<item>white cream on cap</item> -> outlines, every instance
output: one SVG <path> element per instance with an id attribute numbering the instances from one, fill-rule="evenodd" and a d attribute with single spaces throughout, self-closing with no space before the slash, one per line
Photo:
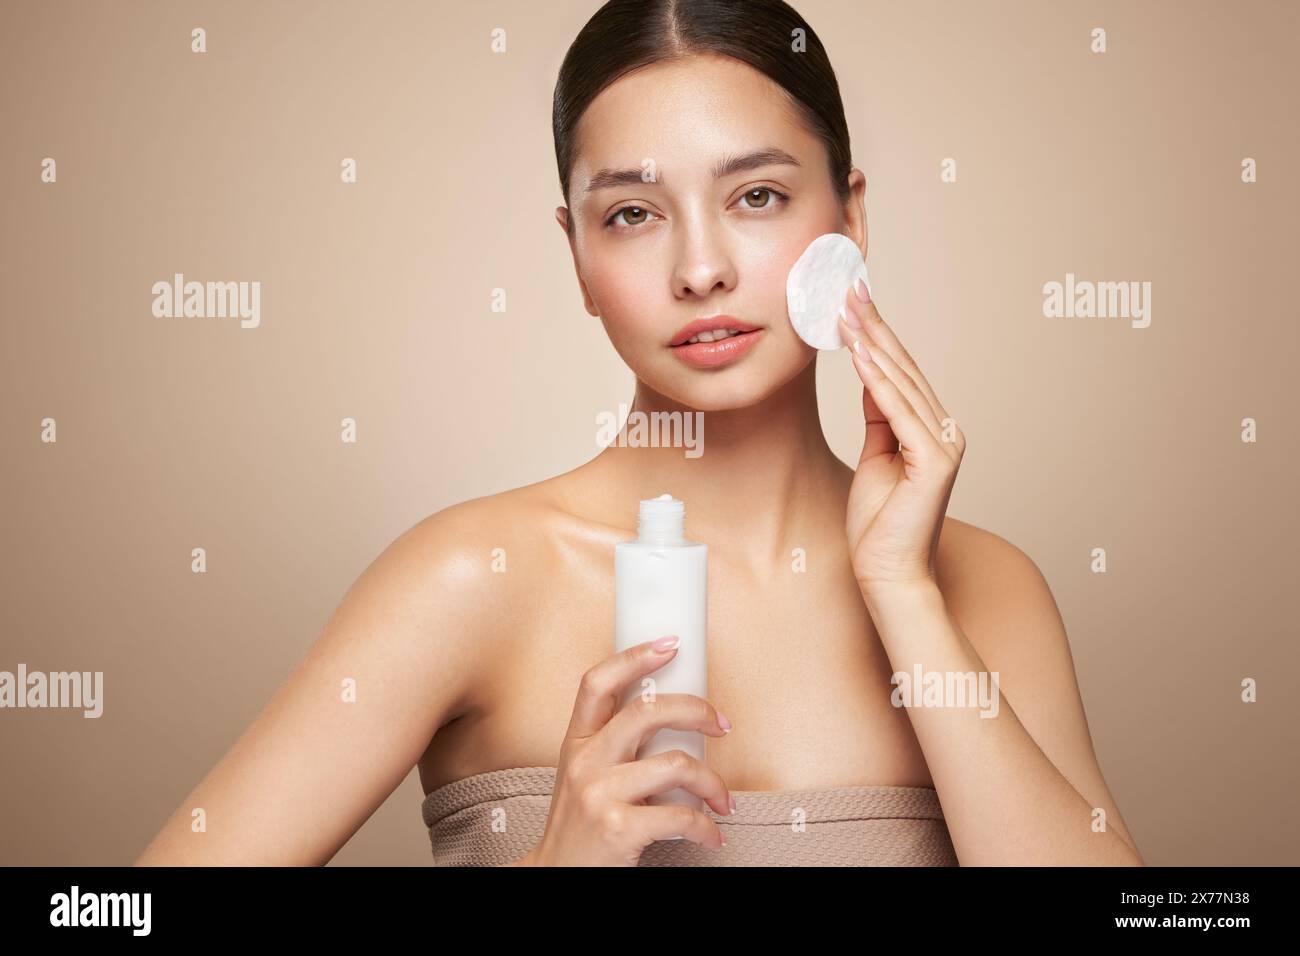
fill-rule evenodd
<path id="1" fill-rule="evenodd" d="M 822 350 L 836 350 L 843 346 L 837 327 L 838 318 L 845 315 L 845 300 L 857 278 L 862 277 L 870 296 L 870 283 L 866 265 L 855 243 L 842 233 L 828 233 L 815 238 L 792 266 L 786 284 L 788 312 L 791 323 L 799 337 L 809 345 Z"/>

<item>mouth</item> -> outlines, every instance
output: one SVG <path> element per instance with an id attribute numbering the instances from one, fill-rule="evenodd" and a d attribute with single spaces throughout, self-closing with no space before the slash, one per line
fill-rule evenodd
<path id="1" fill-rule="evenodd" d="M 699 368 L 710 368 L 731 363 L 747 352 L 762 333 L 763 329 L 741 321 L 732 316 L 718 315 L 693 321 L 680 329 L 669 344 L 675 356 L 690 365 Z"/>
<path id="2" fill-rule="evenodd" d="M 695 320 L 682 327 L 673 337 L 668 345 L 675 347 L 699 341 L 711 342 L 721 340 L 733 334 L 742 334 L 755 331 L 758 327 L 745 323 L 730 315 L 720 314 Z"/>

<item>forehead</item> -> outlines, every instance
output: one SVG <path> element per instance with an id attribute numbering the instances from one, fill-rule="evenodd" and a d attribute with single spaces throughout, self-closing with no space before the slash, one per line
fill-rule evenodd
<path id="1" fill-rule="evenodd" d="M 662 61 L 620 78 L 600 92 L 579 120 L 572 181 L 579 189 L 599 169 L 637 164 L 652 158 L 673 182 L 706 174 L 719 155 L 778 145 L 804 162 L 819 143 L 803 124 L 791 99 L 782 87 L 752 67 L 731 58 L 713 55 L 695 55 L 684 58 Z"/>

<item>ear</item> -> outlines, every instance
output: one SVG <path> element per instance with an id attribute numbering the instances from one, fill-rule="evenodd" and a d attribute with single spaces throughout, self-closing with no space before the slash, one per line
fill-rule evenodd
<path id="1" fill-rule="evenodd" d="M 569 212 L 566 207 L 562 206 L 556 208 L 556 218 L 557 222 L 567 238 L 585 307 L 589 314 L 596 318 L 600 316 L 584 282 L 579 268 L 574 237 L 569 225 Z"/>
<path id="2" fill-rule="evenodd" d="M 847 180 L 851 191 L 844 205 L 845 232 L 857 245 L 862 256 L 866 260 L 868 246 L 867 223 L 865 211 L 865 190 L 866 184 L 865 175 L 860 169 L 853 167 Z"/>

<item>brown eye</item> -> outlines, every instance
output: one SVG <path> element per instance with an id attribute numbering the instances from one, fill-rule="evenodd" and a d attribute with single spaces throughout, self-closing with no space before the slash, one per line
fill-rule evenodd
<path id="1" fill-rule="evenodd" d="M 640 207 L 626 207 L 619 212 L 624 216 L 624 222 L 630 225 L 636 225 L 644 220 L 635 217 L 635 215 L 645 216 L 645 210 Z"/>
<path id="2" fill-rule="evenodd" d="M 763 188 L 757 188 L 746 194 L 746 199 L 751 199 L 758 195 L 762 195 L 764 201 L 757 203 L 751 203 L 751 208 L 761 208 L 768 204 L 768 198 L 771 194 L 771 190 Z"/>

